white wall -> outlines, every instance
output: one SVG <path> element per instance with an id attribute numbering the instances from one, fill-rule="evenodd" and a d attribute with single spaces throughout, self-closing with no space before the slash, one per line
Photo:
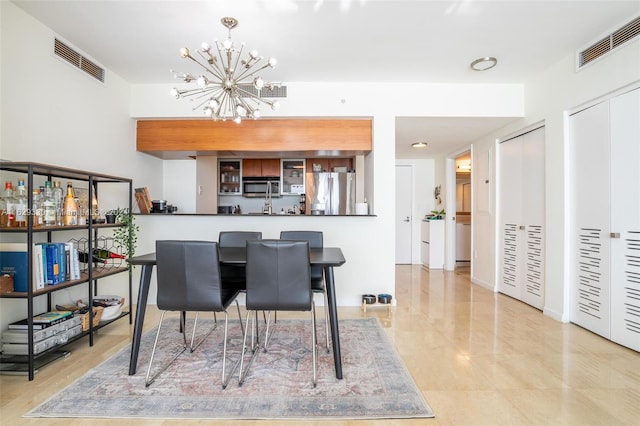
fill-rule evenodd
<path id="1" fill-rule="evenodd" d="M 571 185 L 566 180 L 566 146 L 564 113 L 589 101 L 603 96 L 627 85 L 640 84 L 640 40 L 635 40 L 577 72 L 575 70 L 575 58 L 571 54 L 526 84 L 526 118 L 474 142 L 474 165 L 480 155 L 490 155 L 492 161 L 491 190 L 495 194 L 495 141 L 537 122 L 545 122 L 545 187 L 546 266 L 545 271 L 546 280 L 544 313 L 558 320 L 568 321 L 569 303 L 568 272 L 566 254 L 569 247 L 566 238 L 568 230 L 566 212 L 569 207 L 565 202 L 565 185 Z M 495 258 L 495 196 L 491 214 L 473 213 L 474 264 L 472 281 L 490 286 L 495 284 Z M 480 178 L 474 172 L 474 186 L 481 185 Z"/>
<path id="2" fill-rule="evenodd" d="M 130 116 L 130 85 L 118 76 L 107 70 L 105 85 L 55 57 L 52 52 L 54 33 L 9 2 L 1 1 L 0 6 L 1 73 L 0 88 L 0 158 L 13 161 L 32 161 L 132 178 L 135 186 L 147 185 L 155 192 L 162 193 L 162 161 L 135 151 L 135 121 Z M 18 299 L 0 299 L 0 330 L 8 321 L 24 318 L 27 304 Z M 121 274 L 104 281 L 112 293 L 127 295 L 127 274 Z M 78 286 L 70 290 L 61 291 L 57 296 L 61 302 L 69 302 L 86 296 L 87 286 Z M 98 200 L 103 208 L 127 205 L 127 200 L 112 198 L 106 190 Z M 36 309 L 45 310 L 46 297 L 39 297 Z M 1 234 L 0 239 L 20 236 Z M 74 238 L 65 234 L 54 237 Z"/>

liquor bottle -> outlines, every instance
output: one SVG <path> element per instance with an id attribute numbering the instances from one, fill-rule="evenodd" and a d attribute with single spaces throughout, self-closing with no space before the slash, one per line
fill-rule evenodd
<path id="1" fill-rule="evenodd" d="M 63 225 L 62 217 L 64 196 L 63 198 L 63 190 L 60 185 L 61 185 L 59 181 L 54 181 L 54 186 L 52 192 L 56 210 L 56 225 L 61 226 Z"/>
<path id="2" fill-rule="evenodd" d="M 15 223 L 15 200 L 13 194 L 13 186 L 11 181 L 6 181 L 5 186 L 5 194 L 3 198 L 1 217 L 0 226 L 3 227 L 14 227 Z"/>
<path id="3" fill-rule="evenodd" d="M 89 257 L 87 252 L 83 251 L 78 251 L 78 260 L 83 263 L 88 263 L 88 259 Z M 107 263 L 107 259 L 101 259 L 94 255 L 93 257 L 92 255 L 92 262 L 96 263 L 100 263 L 104 264 Z"/>
<path id="4" fill-rule="evenodd" d="M 18 188 L 17 193 L 15 197 L 15 211 L 16 209 L 15 218 L 15 227 L 27 227 L 27 210 L 28 202 L 25 184 L 24 183 L 24 179 L 18 179 Z"/>
<path id="5" fill-rule="evenodd" d="M 78 225 L 78 206 L 76 202 L 72 184 L 71 182 L 68 182 L 67 187 L 67 194 L 64 200 L 63 209 L 63 225 L 67 226 L 70 225 Z"/>
<path id="6" fill-rule="evenodd" d="M 56 226 L 56 216 L 55 201 L 53 197 L 52 186 L 51 181 L 45 181 L 44 193 L 42 195 L 43 222 L 44 226 Z"/>
<path id="7" fill-rule="evenodd" d="M 42 200 L 41 193 L 39 189 L 33 189 L 32 194 L 32 203 L 33 223 L 33 227 L 40 227 L 44 225 L 44 213 L 42 204 Z"/>
<path id="8" fill-rule="evenodd" d="M 93 255 L 101 259 L 126 259 L 126 256 L 104 249 L 99 249 L 95 248 L 97 249 L 93 249 Z"/>

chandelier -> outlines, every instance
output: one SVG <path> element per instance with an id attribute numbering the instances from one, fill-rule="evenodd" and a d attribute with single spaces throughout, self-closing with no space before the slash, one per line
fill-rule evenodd
<path id="1" fill-rule="evenodd" d="M 230 119 L 237 123 L 241 122 L 242 118 L 249 118 L 256 119 L 260 117 L 260 112 L 258 108 L 262 103 L 274 109 L 278 108 L 278 102 L 261 98 L 261 92 L 264 88 L 270 91 L 280 86 L 280 83 L 272 83 L 264 80 L 257 74 L 266 68 L 274 68 L 277 62 L 275 58 L 270 58 L 265 61 L 256 50 L 251 50 L 245 59 L 241 59 L 244 47 L 243 42 L 238 50 L 231 39 L 231 30 L 239 24 L 237 19 L 230 17 L 223 17 L 220 22 L 228 29 L 228 37 L 224 42 L 215 41 L 215 50 L 206 42 L 202 43 L 201 49 L 196 50 L 197 55 L 193 56 L 187 47 L 180 48 L 180 56 L 185 59 L 190 59 L 196 63 L 204 70 L 202 74 L 196 76 L 190 73 L 182 73 L 171 70 L 175 78 L 180 79 L 186 83 L 196 82 L 197 87 L 190 89 L 171 89 L 171 94 L 176 98 L 190 98 L 198 103 L 192 110 L 202 109 L 205 115 L 216 121 Z"/>

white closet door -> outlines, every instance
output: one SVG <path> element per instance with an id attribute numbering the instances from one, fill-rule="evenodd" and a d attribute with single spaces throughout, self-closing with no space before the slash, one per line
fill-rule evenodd
<path id="1" fill-rule="evenodd" d="M 611 118 L 611 231 L 612 235 L 611 242 L 611 340 L 636 350 L 640 350 L 640 88 L 612 99 L 610 108 Z"/>
<path id="2" fill-rule="evenodd" d="M 499 223 L 500 235 L 498 291 L 523 301 L 537 308 L 542 308 L 544 303 L 544 178 L 544 128 L 539 128 L 520 136 L 499 144 Z"/>
<path id="3" fill-rule="evenodd" d="M 515 138 L 499 145 L 498 183 L 499 187 L 499 228 L 500 232 L 499 263 L 498 291 L 515 298 L 521 299 L 523 278 L 521 269 L 522 253 L 519 249 L 523 243 L 523 233 L 520 228 L 522 213 L 522 169 L 523 165 L 522 148 L 519 138 Z"/>
<path id="4" fill-rule="evenodd" d="M 523 248 L 524 254 L 524 279 L 522 291 L 522 301 L 540 309 L 544 307 L 544 237 L 545 191 L 544 145 L 545 135 L 544 127 L 536 130 L 523 135 L 522 146 L 523 163 L 522 220 L 525 244 Z"/>
<path id="5" fill-rule="evenodd" d="M 574 197 L 573 202 L 574 211 L 573 246 L 575 247 L 571 289 L 571 321 L 609 339 L 610 333 L 610 306 L 609 269 L 610 177 L 609 109 L 609 102 L 604 102 L 570 116 L 571 139 L 573 144 L 573 156 L 572 160 Z"/>

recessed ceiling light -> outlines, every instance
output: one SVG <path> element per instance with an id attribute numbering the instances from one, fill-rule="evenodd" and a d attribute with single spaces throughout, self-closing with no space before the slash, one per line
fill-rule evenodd
<path id="1" fill-rule="evenodd" d="M 414 148 L 425 148 L 427 145 L 427 143 L 423 142 L 416 142 L 412 144 L 413 149 Z"/>
<path id="2" fill-rule="evenodd" d="M 470 65 L 471 69 L 475 71 L 485 71 L 494 67 L 497 65 L 497 59 L 494 57 L 484 57 L 474 60 Z"/>

